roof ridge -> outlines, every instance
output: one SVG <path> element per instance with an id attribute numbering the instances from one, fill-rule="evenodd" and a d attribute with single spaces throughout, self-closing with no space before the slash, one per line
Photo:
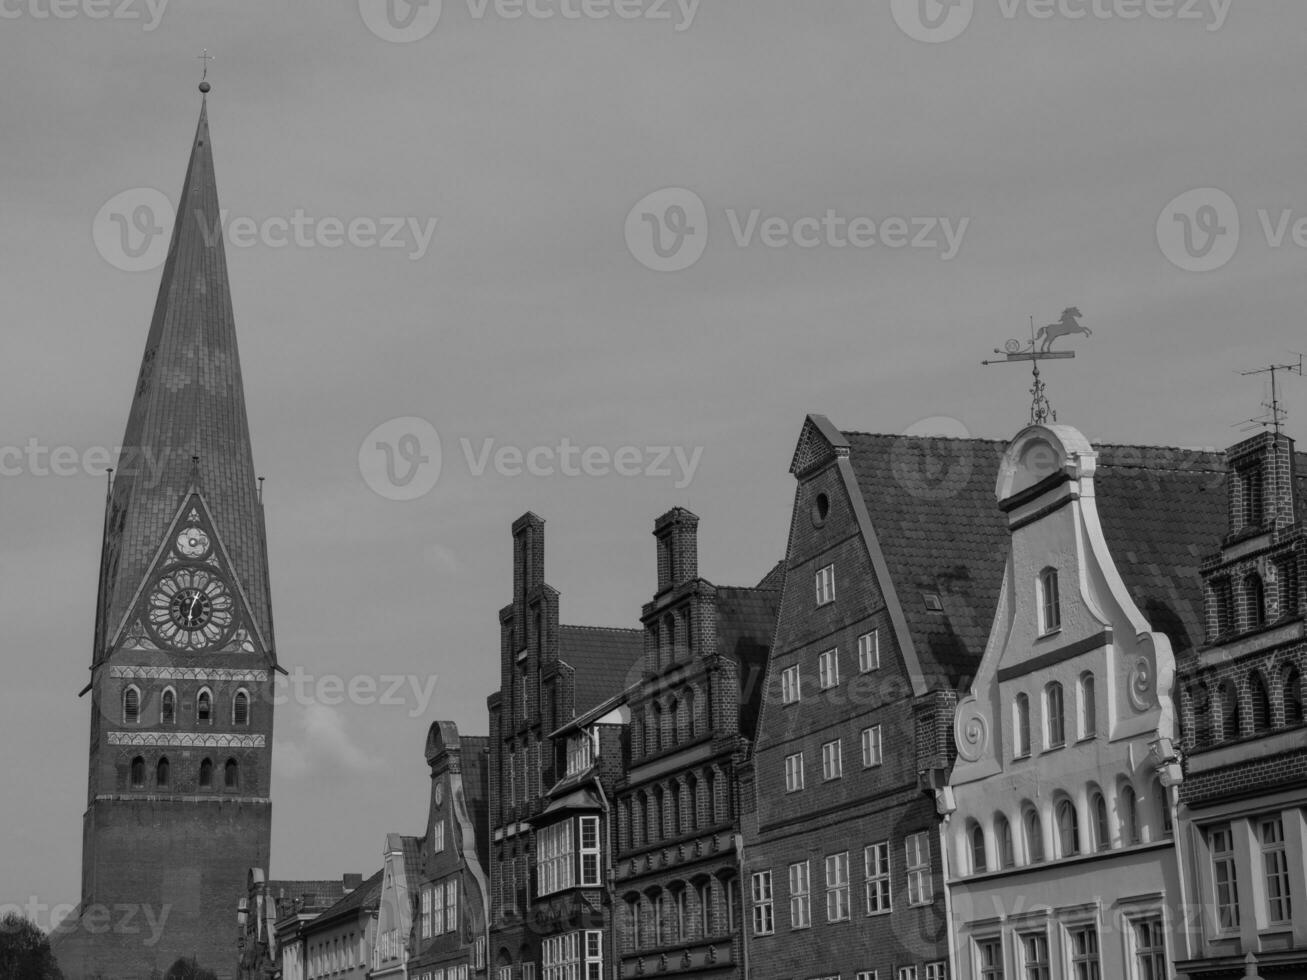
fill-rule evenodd
<path id="1" fill-rule="evenodd" d="M 631 627 L 599 626 L 568 624 L 560 624 L 559 629 L 574 629 L 581 630 L 614 632 L 623 633 L 642 633 L 641 628 Z"/>

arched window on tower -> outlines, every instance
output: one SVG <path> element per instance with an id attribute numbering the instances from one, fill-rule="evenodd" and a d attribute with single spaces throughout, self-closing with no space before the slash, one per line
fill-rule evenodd
<path id="1" fill-rule="evenodd" d="M 141 702 L 139 689 L 133 684 L 124 690 L 123 697 L 122 715 L 124 724 L 138 724 L 140 720 L 140 706 Z"/>
<path id="2" fill-rule="evenodd" d="M 156 785 L 159 787 L 167 787 L 170 783 L 170 765 L 167 757 L 161 757 L 156 766 Z"/>
<path id="3" fill-rule="evenodd" d="M 1058 838 L 1058 856 L 1063 858 L 1074 856 L 1080 853 L 1078 833 L 1078 819 L 1074 803 L 1069 799 L 1063 798 L 1056 806 L 1055 812 Z"/>
<path id="4" fill-rule="evenodd" d="M 1221 728 L 1221 740 L 1226 741 L 1234 740 L 1240 737 L 1241 728 L 1237 689 L 1232 680 L 1227 680 L 1220 686 L 1220 702 L 1222 715 Z"/>
<path id="5" fill-rule="evenodd" d="M 1290 667 L 1286 672 L 1283 685 L 1284 716 L 1286 726 L 1297 726 L 1302 724 L 1304 719 L 1301 675 L 1297 668 Z"/>
<path id="6" fill-rule="evenodd" d="M 206 688 L 200 691 L 197 697 L 197 704 L 196 715 L 197 719 L 200 723 L 209 724 L 212 722 L 212 693 Z"/>
<path id="7" fill-rule="evenodd" d="M 969 841 L 973 874 L 980 874 L 988 871 L 984 831 L 981 825 L 973 819 L 968 829 Z"/>
<path id="8" fill-rule="evenodd" d="M 202 788 L 211 788 L 213 779 L 213 763 L 208 757 L 202 760 L 199 771 L 199 786 Z"/>
<path id="9" fill-rule="evenodd" d="M 130 785 L 134 788 L 139 788 L 144 786 L 145 778 L 145 765 L 143 757 L 138 756 L 132 759 L 130 766 Z"/>
<path id="10" fill-rule="evenodd" d="M 233 724 L 236 726 L 248 726 L 250 720 L 249 703 L 249 697 L 246 691 L 242 689 L 237 691 L 233 700 Z"/>
<path id="11" fill-rule="evenodd" d="M 1079 700 L 1080 718 L 1080 738 L 1087 738 L 1096 734 L 1097 728 L 1095 679 L 1092 672 L 1085 672 L 1080 679 L 1080 696 Z"/>
<path id="12" fill-rule="evenodd" d="M 1244 595 L 1246 620 L 1248 629 L 1255 629 L 1264 626 L 1267 620 L 1265 596 L 1265 590 L 1261 577 L 1255 573 L 1247 575 L 1244 581 Z"/>
<path id="13" fill-rule="evenodd" d="M 1271 708 L 1269 690 L 1260 672 L 1254 670 L 1249 680 L 1249 687 L 1251 706 L 1251 719 L 1254 733 L 1261 733 L 1269 730 L 1271 726 Z"/>
<path id="14" fill-rule="evenodd" d="M 237 761 L 229 758 L 225 764 L 224 777 L 224 786 L 228 789 L 235 789 L 239 788 L 239 769 Z"/>
<path id="15" fill-rule="evenodd" d="M 174 689 L 170 687 L 164 690 L 161 700 L 160 719 L 162 724 L 174 724 L 176 720 L 176 695 Z"/>

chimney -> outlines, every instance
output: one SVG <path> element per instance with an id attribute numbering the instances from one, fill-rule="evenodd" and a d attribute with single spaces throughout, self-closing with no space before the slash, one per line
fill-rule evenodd
<path id="1" fill-rule="evenodd" d="M 345 893 L 351 892 L 361 886 L 363 879 L 361 874 L 351 873 L 345 873 L 342 880 Z"/>
<path id="2" fill-rule="evenodd" d="M 1229 476 L 1228 511 L 1229 516 L 1227 540 L 1262 532 L 1278 531 L 1295 524 L 1294 480 L 1294 444 L 1291 438 L 1271 432 L 1264 432 L 1230 448 L 1226 453 Z"/>
<path id="3" fill-rule="evenodd" d="M 698 578 L 697 555 L 697 533 L 698 517 L 686 509 L 678 507 L 667 512 L 656 520 L 653 532 L 657 542 L 657 559 L 658 593 Z"/>

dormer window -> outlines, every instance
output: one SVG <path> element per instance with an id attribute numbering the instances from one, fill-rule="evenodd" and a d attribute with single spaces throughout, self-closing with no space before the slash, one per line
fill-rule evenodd
<path id="1" fill-rule="evenodd" d="M 597 756 L 597 732 L 591 731 L 584 731 L 573 735 L 569 738 L 568 747 L 566 775 L 570 776 L 583 772 L 592 766 Z"/>
<path id="2" fill-rule="evenodd" d="M 1041 635 L 1049 634 L 1059 630 L 1061 624 L 1059 583 L 1057 570 L 1053 568 L 1046 568 L 1040 574 L 1038 582 L 1039 614 L 1039 631 Z"/>

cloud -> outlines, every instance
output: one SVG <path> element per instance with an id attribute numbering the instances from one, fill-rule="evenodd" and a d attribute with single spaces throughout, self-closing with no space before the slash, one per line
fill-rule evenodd
<path id="1" fill-rule="evenodd" d="M 369 754 L 351 739 L 343 714 L 331 706 L 318 703 L 306 705 L 299 719 L 299 733 L 295 739 L 274 739 L 273 768 L 278 775 L 293 779 L 302 777 L 312 771 L 325 767 L 364 771 L 377 767 L 380 761 Z"/>

